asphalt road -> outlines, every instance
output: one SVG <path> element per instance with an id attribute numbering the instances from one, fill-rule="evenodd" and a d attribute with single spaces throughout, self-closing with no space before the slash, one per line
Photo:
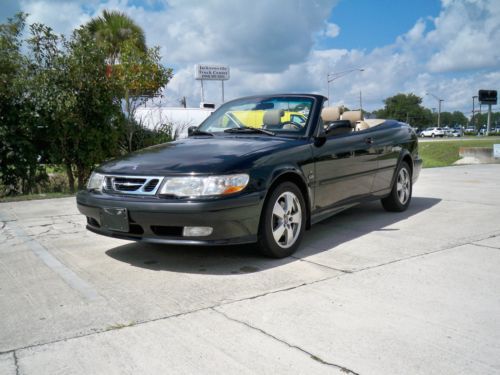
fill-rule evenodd
<path id="1" fill-rule="evenodd" d="M 383 211 L 377 202 L 362 205 L 327 220 L 308 231 L 297 256 L 282 260 L 262 259 L 250 247 L 208 248 L 145 245 L 101 237 L 88 232 L 72 198 L 0 204 L 0 374 L 218 374 L 222 373 L 305 374 L 500 374 L 500 164 L 425 169 L 415 188 L 410 210 L 396 214 Z"/>

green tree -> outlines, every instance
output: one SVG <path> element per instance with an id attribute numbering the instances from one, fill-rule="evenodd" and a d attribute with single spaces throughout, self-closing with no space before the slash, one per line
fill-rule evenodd
<path id="1" fill-rule="evenodd" d="M 119 61 L 122 48 L 126 42 L 132 42 L 136 49 L 145 53 L 147 50 L 144 31 L 132 19 L 122 12 L 104 10 L 102 16 L 97 17 L 88 22 L 85 26 L 96 39 L 99 45 L 103 47 L 107 52 L 108 56 L 108 62 L 113 65 Z"/>
<path id="2" fill-rule="evenodd" d="M 134 21 L 123 13 L 112 11 L 104 11 L 102 16 L 91 20 L 85 26 L 95 38 L 98 44 L 102 46 L 108 53 L 108 61 L 107 74 L 116 81 L 120 88 L 120 98 L 123 102 L 123 126 L 125 130 L 123 148 L 129 152 L 141 147 L 144 143 L 139 140 L 144 139 L 144 129 L 135 119 L 134 115 L 137 108 L 147 100 L 159 94 L 161 90 L 172 79 L 172 69 L 167 68 L 162 65 L 159 47 L 150 48 L 146 47 L 144 32 Z"/>
<path id="3" fill-rule="evenodd" d="M 132 151 L 137 148 L 133 146 L 136 143 L 140 148 L 141 144 L 133 141 L 134 135 L 141 131 L 142 125 L 137 123 L 135 119 L 135 113 L 137 108 L 151 98 L 159 94 L 162 88 L 169 82 L 172 77 L 172 69 L 164 67 L 160 61 L 159 47 L 148 48 L 146 52 L 138 50 L 133 42 L 125 42 L 121 52 L 120 63 L 113 67 L 113 76 L 121 90 L 125 117 L 126 143 L 128 151 Z"/>
<path id="4" fill-rule="evenodd" d="M 96 164 L 118 153 L 118 139 L 121 130 L 118 125 L 120 113 L 120 103 L 116 98 L 119 91 L 115 81 L 107 77 L 105 61 L 107 57 L 107 51 L 97 44 L 93 36 L 84 28 L 76 29 L 69 40 L 54 34 L 50 28 L 35 23 L 31 28 L 31 36 L 29 43 L 33 57 L 32 82 L 30 95 L 37 104 L 37 115 L 46 133 L 46 137 L 51 140 L 49 150 L 51 162 L 65 165 L 71 191 L 75 191 L 75 179 L 79 189 L 82 189 L 91 170 Z"/>
<path id="5" fill-rule="evenodd" d="M 38 182 L 46 178 L 45 170 L 39 164 L 39 159 L 43 157 L 43 147 L 39 147 L 43 138 L 39 129 L 37 119 L 34 115 L 34 103 L 32 99 L 26 92 L 29 76 L 29 60 L 21 53 L 22 41 L 21 36 L 25 27 L 26 14 L 18 13 L 5 24 L 0 24 L 0 184 L 3 188 L 1 194 L 7 194 L 30 193 Z"/>
<path id="6" fill-rule="evenodd" d="M 474 119 L 474 126 L 478 125 L 476 126 L 478 130 L 481 126 L 485 126 L 487 123 L 488 111 L 483 108 L 483 112 L 482 110 L 481 114 L 477 113 L 475 114 Z M 491 119 L 491 125 L 494 126 L 500 125 L 500 112 L 492 112 Z"/>
<path id="7" fill-rule="evenodd" d="M 455 112 L 441 112 L 441 125 L 444 126 L 453 127 L 457 125 L 463 126 L 467 125 L 468 121 L 466 117 L 462 112 L 458 111 L 453 111 Z M 437 124 L 437 114 L 435 114 L 435 120 Z"/>
<path id="8" fill-rule="evenodd" d="M 394 119 L 401 121 L 407 122 L 416 127 L 421 127 L 426 126 L 432 123 L 432 115 L 431 111 L 421 105 L 422 101 L 422 98 L 412 93 L 408 94 L 400 93 L 384 100 L 385 108 L 375 111 L 376 117 Z"/>

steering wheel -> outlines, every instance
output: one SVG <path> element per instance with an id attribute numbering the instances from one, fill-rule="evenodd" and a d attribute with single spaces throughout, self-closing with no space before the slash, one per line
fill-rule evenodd
<path id="1" fill-rule="evenodd" d="M 299 130 L 303 127 L 301 125 L 293 121 L 287 121 L 282 124 L 281 129 L 290 130 Z"/>

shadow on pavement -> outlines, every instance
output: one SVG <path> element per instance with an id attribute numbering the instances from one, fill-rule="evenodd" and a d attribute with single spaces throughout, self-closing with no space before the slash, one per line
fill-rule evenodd
<path id="1" fill-rule="evenodd" d="M 220 275 L 236 275 L 257 272 L 295 262 L 299 258 L 330 250 L 334 251 L 337 246 L 361 236 L 377 231 L 389 232 L 399 230 L 395 228 L 386 228 L 432 207 L 442 200 L 434 198 L 414 197 L 407 211 L 400 213 L 391 213 L 384 211 L 379 202 L 366 203 L 352 208 L 319 223 L 306 232 L 302 243 L 295 256 L 280 260 L 267 258 L 260 255 L 255 245 L 224 246 L 210 247 L 147 244 L 135 242 L 110 249 L 105 252 L 108 256 L 131 265 L 156 271 L 168 271 L 186 273 Z"/>

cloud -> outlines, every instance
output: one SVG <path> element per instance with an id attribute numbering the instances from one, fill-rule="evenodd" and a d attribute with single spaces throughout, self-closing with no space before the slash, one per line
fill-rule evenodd
<path id="1" fill-rule="evenodd" d="M 287 92 L 311 92 L 327 94 L 326 74 L 357 68 L 364 68 L 364 72 L 354 72 L 331 83 L 330 90 L 334 103 L 344 103 L 353 109 L 358 105 L 360 91 L 362 91 L 364 107 L 368 109 L 381 108 L 383 99 L 399 92 L 412 92 L 422 97 L 427 91 L 445 99 L 444 106 L 446 110 L 469 110 L 472 95 L 480 88 L 497 89 L 500 85 L 500 50 L 497 46 L 500 35 L 500 0 L 442 0 L 442 7 L 438 17 L 422 17 L 405 33 L 395 37 L 393 43 L 369 50 L 331 48 L 319 50 L 318 38 L 328 38 L 333 46 L 341 28 L 335 22 L 335 6 L 339 0 L 256 0 L 252 2 L 215 0 L 178 0 L 152 1 L 106 0 L 76 1 L 22 0 L 18 7 L 32 14 L 29 21 L 45 22 L 59 32 L 69 33 L 73 28 L 99 14 L 106 8 L 124 11 L 145 29 L 148 45 L 160 45 L 165 65 L 173 66 L 175 75 L 165 91 L 168 104 L 178 105 L 178 97 L 187 96 L 189 105 L 197 106 L 200 96 L 199 82 L 194 80 L 193 70 L 196 63 L 218 63 L 231 65 L 231 80 L 225 83 L 226 99 L 258 93 Z M 221 103 L 220 82 L 205 82 L 206 100 Z M 429 107 L 436 106 L 435 100 L 426 95 L 423 103 Z"/>
<path id="2" fill-rule="evenodd" d="M 73 29 L 86 22 L 90 19 L 89 15 L 85 13 L 82 7 L 84 3 L 83 1 L 68 2 L 66 1 L 52 1 L 48 0 L 36 1 L 29 1 L 25 0 L 20 2 L 20 6 L 22 11 L 29 14 L 27 21 L 29 23 L 43 23 L 54 29 L 57 33 L 70 34 Z"/>
<path id="3" fill-rule="evenodd" d="M 337 24 L 333 23 L 327 23 L 326 32 L 325 30 L 325 35 L 331 38 L 333 38 L 337 37 L 340 33 L 340 28 Z"/>
<path id="4" fill-rule="evenodd" d="M 435 29 L 427 34 L 424 41 L 436 49 L 428 63 L 428 68 L 434 72 L 449 72 L 496 67 L 500 67 L 500 51 L 497 46 L 500 39 L 500 2 L 494 0 L 474 1 L 470 0 L 454 1 L 446 0 L 443 5 L 443 9 L 439 16 L 434 20 Z"/>

